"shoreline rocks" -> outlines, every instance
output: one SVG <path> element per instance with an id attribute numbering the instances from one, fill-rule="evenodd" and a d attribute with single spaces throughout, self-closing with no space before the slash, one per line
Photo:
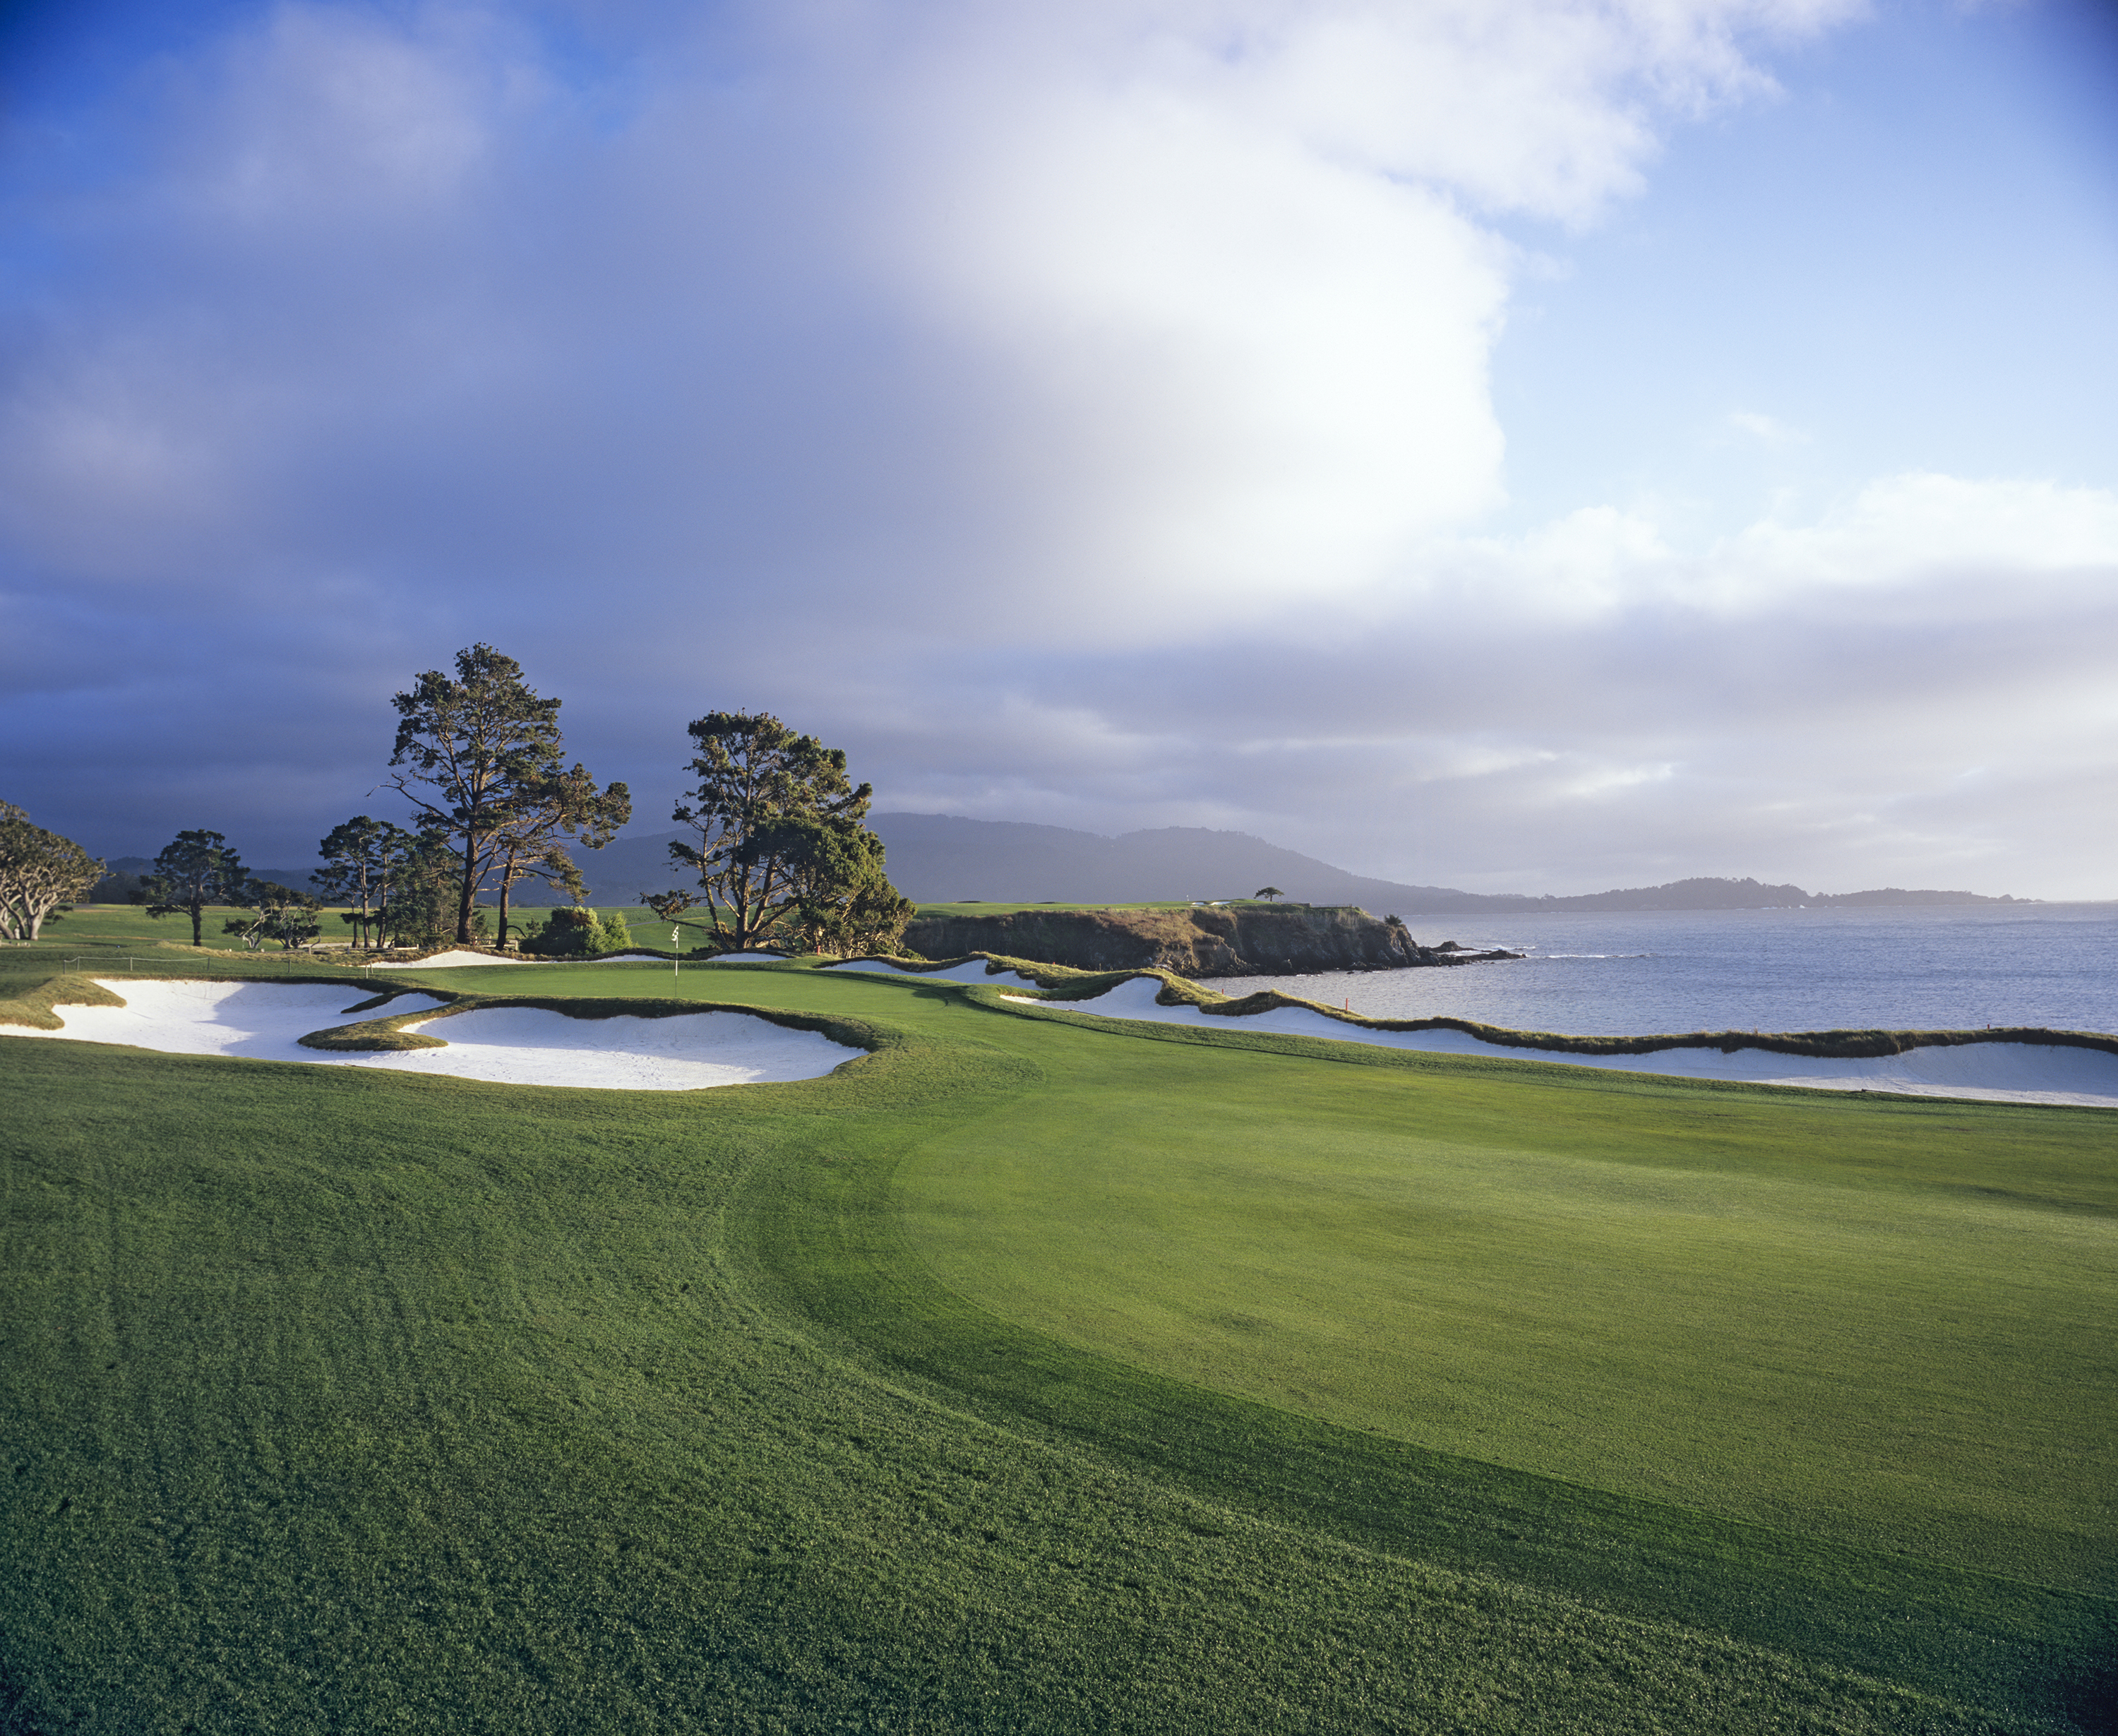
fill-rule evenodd
<path id="1" fill-rule="evenodd" d="M 904 933 L 904 945 L 926 957 L 950 958 L 978 951 L 1088 970 L 1158 969 L 1195 979 L 1459 965 L 1522 956 L 1519 954 L 1420 945 L 1401 924 L 1352 907 L 1315 908 L 1302 905 L 1163 910 L 1037 910 L 972 915 L 917 917 Z"/>

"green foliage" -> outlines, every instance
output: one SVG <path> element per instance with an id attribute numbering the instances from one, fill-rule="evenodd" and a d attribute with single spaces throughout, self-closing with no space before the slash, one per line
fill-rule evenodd
<path id="1" fill-rule="evenodd" d="M 282 951 L 291 951 L 314 938 L 321 930 L 317 915 L 321 903 L 314 896 L 271 882 L 251 880 L 246 888 L 246 901 L 252 907 L 245 916 L 224 922 L 223 933 L 239 936 L 247 950 L 257 951 L 267 938 L 280 941 Z"/>
<path id="2" fill-rule="evenodd" d="M 318 849 L 326 866 L 314 878 L 328 900 L 352 905 L 343 918 L 363 944 L 390 933 L 390 904 L 395 868 L 417 843 L 414 835 L 391 822 L 361 815 L 342 823 L 320 841 Z"/>
<path id="3" fill-rule="evenodd" d="M 499 927 L 503 940 L 510 926 L 506 911 L 514 886 L 525 880 L 556 887 L 578 900 L 585 897 L 589 890 L 571 855 L 559 840 L 562 836 L 572 836 L 590 849 L 602 849 L 631 817 L 628 786 L 619 781 L 600 792 L 579 762 L 566 771 L 554 768 L 528 787 L 497 835 L 494 862 L 488 882 L 500 896 Z"/>
<path id="4" fill-rule="evenodd" d="M 478 894 L 488 882 L 497 885 L 504 901 L 511 886 L 524 877 L 540 878 L 576 890 L 580 880 L 559 840 L 575 834 L 599 849 L 630 815 L 630 795 L 622 782 L 599 792 L 579 763 L 568 770 L 560 760 L 559 701 L 542 698 L 524 682 L 520 664 L 483 643 L 458 653 L 456 678 L 430 670 L 393 699 L 400 720 L 390 763 L 400 769 L 391 783 L 414 804 L 425 831 L 446 840 L 455 861 L 455 937 L 463 942 L 474 938 Z"/>
<path id="5" fill-rule="evenodd" d="M 384 860 L 377 932 L 395 946 L 432 946 L 451 939 L 458 929 L 457 864 L 447 839 L 436 830 L 413 833 L 399 832 L 389 842 Z M 474 935 L 479 912 L 473 910 L 470 926 Z"/>
<path id="6" fill-rule="evenodd" d="M 602 930 L 601 949 L 607 951 L 623 951 L 634 945 L 625 914 L 621 911 L 609 910 L 599 913 L 599 920 Z"/>
<path id="7" fill-rule="evenodd" d="M 25 810 L 13 803 L 0 801 L 0 937 L 21 942 L 35 942 L 44 922 L 58 909 L 88 892 L 104 874 L 104 864 L 72 840 L 30 823 Z"/>
<path id="8" fill-rule="evenodd" d="M 613 940 L 611 929 L 594 909 L 584 906 L 562 906 L 553 910 L 541 928 L 526 933 L 520 945 L 523 951 L 553 957 L 588 956 L 603 951 L 621 950 L 630 940 Z M 616 917 L 618 933 L 625 933 L 622 917 Z"/>
<path id="9" fill-rule="evenodd" d="M 778 863 L 791 894 L 784 922 L 800 951 L 849 955 L 856 951 L 893 951 L 917 908 L 889 882 L 885 872 L 885 849 L 880 837 L 853 820 L 797 817 L 774 822 L 754 829 L 735 853 L 735 861 L 747 869 L 768 862 Z"/>
<path id="10" fill-rule="evenodd" d="M 114 904 L 145 903 L 146 892 L 146 877 L 128 870 L 108 870 L 86 894 L 88 902 Z"/>
<path id="11" fill-rule="evenodd" d="M 221 833 L 205 830 L 183 831 L 158 854 L 143 891 L 150 918 L 183 914 L 191 919 L 193 946 L 201 945 L 205 910 L 214 905 L 247 905 L 249 876 Z"/>
<path id="12" fill-rule="evenodd" d="M 696 845 L 677 840 L 669 846 L 673 861 L 694 871 L 706 895 L 707 924 L 714 944 L 724 950 L 742 950 L 771 942 L 783 924 L 801 928 L 805 885 L 815 894 L 835 861 L 862 848 L 839 835 L 837 827 L 860 833 L 872 787 L 849 784 L 844 750 L 825 748 L 816 738 L 800 735 L 770 714 L 711 713 L 687 726 L 698 753 L 688 767 L 700 783 L 674 809 L 673 817 L 699 834 Z M 660 914 L 691 907 L 688 894 L 673 894 L 647 900 Z M 825 916 L 821 895 L 814 914 Z"/>

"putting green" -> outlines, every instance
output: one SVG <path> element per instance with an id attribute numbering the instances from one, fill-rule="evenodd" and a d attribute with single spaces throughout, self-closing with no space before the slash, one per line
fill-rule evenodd
<path id="1" fill-rule="evenodd" d="M 1180 1379 L 1448 1451 L 1858 1544 L 2085 1590 L 2118 1586 L 2118 1444 L 2110 1423 L 2118 1383 L 2118 1229 L 2102 1141 L 2049 1141 L 2037 1111 L 1838 1102 L 1820 1107 L 1698 1086 L 1584 1087 L 1524 1065 L 1501 1080 L 1446 1065 L 1371 1067 L 1115 1042 L 1026 1126 L 960 1129 L 925 1146 L 898 1171 L 898 1200 L 913 1246 L 944 1285 L 1007 1318 Z M 2079 1169 L 2054 1174 L 2053 1146 L 2075 1153 Z"/>

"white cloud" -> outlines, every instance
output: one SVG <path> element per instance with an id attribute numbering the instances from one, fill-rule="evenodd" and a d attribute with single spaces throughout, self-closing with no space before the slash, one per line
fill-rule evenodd
<path id="1" fill-rule="evenodd" d="M 372 782 L 391 688 L 476 637 L 497 639 L 567 700 L 576 743 L 648 792 L 673 779 L 680 721 L 711 704 L 773 705 L 852 748 L 893 800 L 1087 824 L 1239 823 L 1406 877 L 1569 887 L 1710 870 L 1846 880 L 1933 877 L 1921 861 L 2031 866 L 2093 859 L 2041 793 L 2106 784 L 2118 501 L 2046 481 L 1901 475 L 1853 486 L 1840 506 L 1692 547 L 1650 507 L 1595 502 L 1519 538 L 1483 534 L 1505 461 L 1486 364 L 1526 258 L 1496 227 L 1515 217 L 1584 225 L 1641 184 L 1671 118 L 1769 92 L 1750 50 L 1846 16 L 1831 0 L 1425 1 L 1108 0 L 1068 7 L 847 3 L 737 15 L 645 7 L 612 95 L 503 7 L 293 6 L 137 94 L 135 178 L 113 191 L 15 163 L 16 200 L 45 253 L 5 316 L 0 515 L 29 710 L 7 726 L 54 743 L 53 795 L 82 787 L 88 753 L 140 766 L 105 798 L 158 816 L 175 772 L 243 747 L 239 774 L 196 784 L 340 808 Z M 136 676 L 79 654 L 82 641 L 124 646 Z M 1790 431 L 1746 410 L 1729 428 L 1769 442 Z"/>
<path id="2" fill-rule="evenodd" d="M 1844 9 L 1829 5 L 1322 4 L 1228 3 L 926 10 L 929 29 L 885 61 L 880 81 L 886 189 L 874 211 L 894 280 L 918 320 L 977 348 L 978 372 L 1006 394 L 1010 427 L 1044 486 L 1029 490 L 1024 590 L 1068 601 L 1028 615 L 1038 632 L 1083 631 L 1082 603 L 1126 602 L 1130 635 L 1154 613 L 1172 623 L 1201 604 L 1250 616 L 1292 586 L 1316 599 L 1386 581 L 1425 537 L 1473 521 L 1501 501 L 1503 440 L 1488 397 L 1485 367 L 1520 259 L 1483 220 L 1505 211 L 1581 222 L 1638 184 L 1658 104 L 1698 108 L 1752 94 L 1769 84 L 1738 49 L 1739 34 L 1809 30 Z"/>
<path id="3" fill-rule="evenodd" d="M 1201 604 L 1252 615 L 1288 590 L 1341 595 L 1383 579 L 1423 537 L 1470 522 L 1500 500 L 1503 449 L 1485 375 L 1517 259 L 1485 220 L 1503 210 L 1582 221 L 1636 185 L 1661 112 L 1741 98 L 1765 85 L 1741 44 L 1815 27 L 1841 9 L 1822 0 L 1642 0 L 1624 4 L 1117 0 L 1066 8 L 937 2 L 715 15 L 648 10 L 621 119 L 505 9 L 433 3 L 403 11 L 295 5 L 145 88 L 133 126 L 153 169 L 113 199 L 45 188 L 93 292 L 16 339 L 35 359 L 0 437 L 21 488 L 0 509 L 57 562 L 87 517 L 51 503 L 96 498 L 105 558 L 185 558 L 192 535 L 169 536 L 172 494 L 258 531 L 303 493 L 405 493 L 393 455 L 421 450 L 456 544 L 514 543 L 523 512 L 596 512 L 580 493 L 603 485 L 623 558 L 674 574 L 733 556 L 818 599 L 891 570 L 987 599 L 1024 632 L 1091 637 L 1099 603 L 1169 627 Z M 372 527 L 325 564 L 419 564 L 435 525 L 423 501 L 402 545 Z M 285 526 L 284 559 L 314 562 L 314 523 Z M 571 539 L 530 536 L 546 559 Z"/>
<path id="4" fill-rule="evenodd" d="M 1753 598 L 1796 586 L 1847 590 L 1952 588 L 1958 605 L 2015 613 L 2023 599 L 1993 591 L 1989 576 L 1998 567 L 2018 574 L 2054 595 L 2079 586 L 2106 595 L 2118 572 L 2118 497 L 2108 491 L 2033 479 L 1978 479 L 1910 473 L 1874 481 L 1843 507 L 1810 525 L 1764 521 L 1720 545 L 1715 554 L 1730 572 L 1744 574 L 1730 594 Z"/>
<path id="5" fill-rule="evenodd" d="M 1729 412 L 1726 419 L 1727 427 L 1769 448 L 1804 443 L 1810 437 L 1775 418 L 1763 413 L 1740 410 Z"/>
<path id="6" fill-rule="evenodd" d="M 1649 520 L 1599 509 L 1523 538 L 1435 551 L 1417 590 L 1330 625 L 1289 618 L 1275 632 L 1142 652 L 1085 689 L 1102 720 L 1094 759 L 1070 757 L 984 800 L 970 781 L 926 786 L 920 769 L 947 729 L 941 706 L 891 787 L 892 799 L 993 815 L 1024 813 L 1111 828 L 1177 818 L 1317 841 L 1333 859 L 1395 878 L 1511 890 L 1586 890 L 1701 873 L 1756 873 L 1823 887 L 1940 882 L 2053 896 L 2111 896 L 2107 854 L 2089 841 L 2117 791 L 2109 748 L 2118 720 L 2109 664 L 2118 622 L 2118 500 L 2102 491 L 1918 475 L 1879 481 L 1839 510 L 1805 524 L 1771 521 L 1700 551 L 1674 550 Z M 1037 736 L 1038 695 L 1061 695 L 1077 720 L 1090 662 L 995 669 L 1015 697 L 996 766 Z M 955 756 L 960 769 L 986 752 L 983 742 Z"/>

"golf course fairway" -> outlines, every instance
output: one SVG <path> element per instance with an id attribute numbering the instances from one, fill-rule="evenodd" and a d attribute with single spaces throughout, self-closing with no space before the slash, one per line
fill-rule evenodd
<path id="1" fill-rule="evenodd" d="M 969 985 L 772 966 L 698 971 L 580 965 L 449 971 L 450 993 L 773 1007 L 873 1051 L 825 1078 L 687 1093 L 566 1090 L 0 1037 L 0 1305 L 7 1573 L 0 1583 L 0 1731 L 2090 1731 L 2111 1728 L 2118 1122 L 2104 1111 L 1806 1093 L 1098 1021 Z M 0 999 L 69 968 L 50 947 L 5 954 Z"/>

